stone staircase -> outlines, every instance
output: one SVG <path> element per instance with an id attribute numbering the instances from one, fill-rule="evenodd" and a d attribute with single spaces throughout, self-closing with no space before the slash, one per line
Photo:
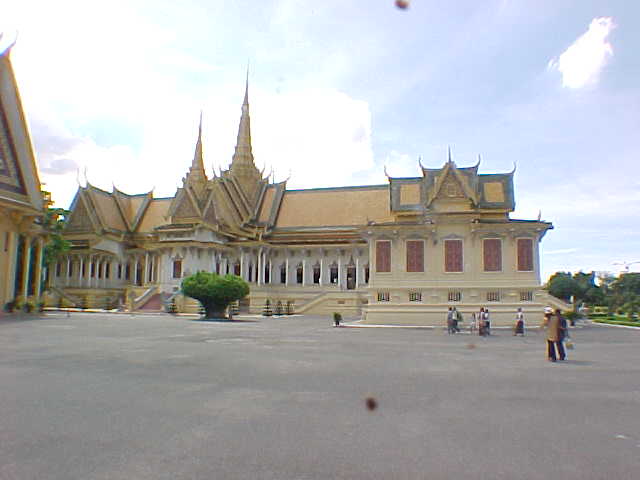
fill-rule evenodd
<path id="1" fill-rule="evenodd" d="M 142 311 L 155 312 L 160 312 L 164 311 L 164 306 L 162 300 L 162 295 L 159 293 L 155 293 L 148 298 L 145 303 L 137 308 Z"/>

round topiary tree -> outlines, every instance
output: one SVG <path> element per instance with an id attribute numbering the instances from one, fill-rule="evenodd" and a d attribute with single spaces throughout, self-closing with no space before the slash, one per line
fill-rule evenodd
<path id="1" fill-rule="evenodd" d="M 225 309 L 230 303 L 243 298 L 249 293 L 249 285 L 239 277 L 234 275 L 226 275 L 222 276 L 214 273 L 204 272 L 199 272 L 186 278 L 182 281 L 181 288 L 183 294 L 199 301 L 204 309 L 205 318 L 225 318 Z"/>

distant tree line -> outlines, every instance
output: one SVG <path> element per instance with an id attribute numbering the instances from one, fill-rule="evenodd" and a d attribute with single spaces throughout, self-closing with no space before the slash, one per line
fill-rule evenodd
<path id="1" fill-rule="evenodd" d="M 609 313 L 625 314 L 630 317 L 637 315 L 640 310 L 640 273 L 624 273 L 617 277 L 609 274 L 597 276 L 595 272 L 588 273 L 580 272 L 572 274 L 568 272 L 557 272 L 549 278 L 546 288 L 551 295 L 568 302 L 572 300 L 575 308 L 582 304 L 607 307 Z M 597 278 L 599 284 L 595 283 Z"/>

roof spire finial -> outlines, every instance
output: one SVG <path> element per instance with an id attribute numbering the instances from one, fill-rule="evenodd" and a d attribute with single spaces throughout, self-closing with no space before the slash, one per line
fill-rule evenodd
<path id="1" fill-rule="evenodd" d="M 250 167 L 257 170 L 255 166 L 252 152 L 249 109 L 248 94 L 248 82 L 249 66 L 247 66 L 247 71 L 244 100 L 242 107 L 242 111 L 235 150 L 232 160 L 231 169 L 238 166 L 242 165 L 243 168 Z"/>
<path id="2" fill-rule="evenodd" d="M 250 63 L 249 65 L 249 60 L 247 60 L 246 80 L 245 85 L 245 94 L 243 104 L 244 107 L 246 105 L 248 108 L 248 85 L 249 73 L 249 69 Z"/>
<path id="3" fill-rule="evenodd" d="M 207 180 L 203 157 L 202 136 L 203 112 L 201 108 L 199 118 L 198 135 L 192 164 L 185 180 L 189 182 L 196 188 L 199 194 Z"/>

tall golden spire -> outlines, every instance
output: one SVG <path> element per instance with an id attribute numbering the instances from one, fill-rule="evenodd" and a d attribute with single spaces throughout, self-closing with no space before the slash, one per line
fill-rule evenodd
<path id="1" fill-rule="evenodd" d="M 203 158 L 202 139 L 202 110 L 200 116 L 198 134 L 193 160 L 185 181 L 185 182 L 189 184 L 200 194 L 204 187 L 207 181 Z"/>
<path id="2" fill-rule="evenodd" d="M 232 160 L 231 170 L 235 170 L 235 167 L 247 167 L 249 166 L 255 168 L 254 160 L 252 152 L 249 109 L 248 94 L 248 68 L 247 73 L 244 100 L 242 106 L 242 111 L 237 138 L 237 142 Z"/>

